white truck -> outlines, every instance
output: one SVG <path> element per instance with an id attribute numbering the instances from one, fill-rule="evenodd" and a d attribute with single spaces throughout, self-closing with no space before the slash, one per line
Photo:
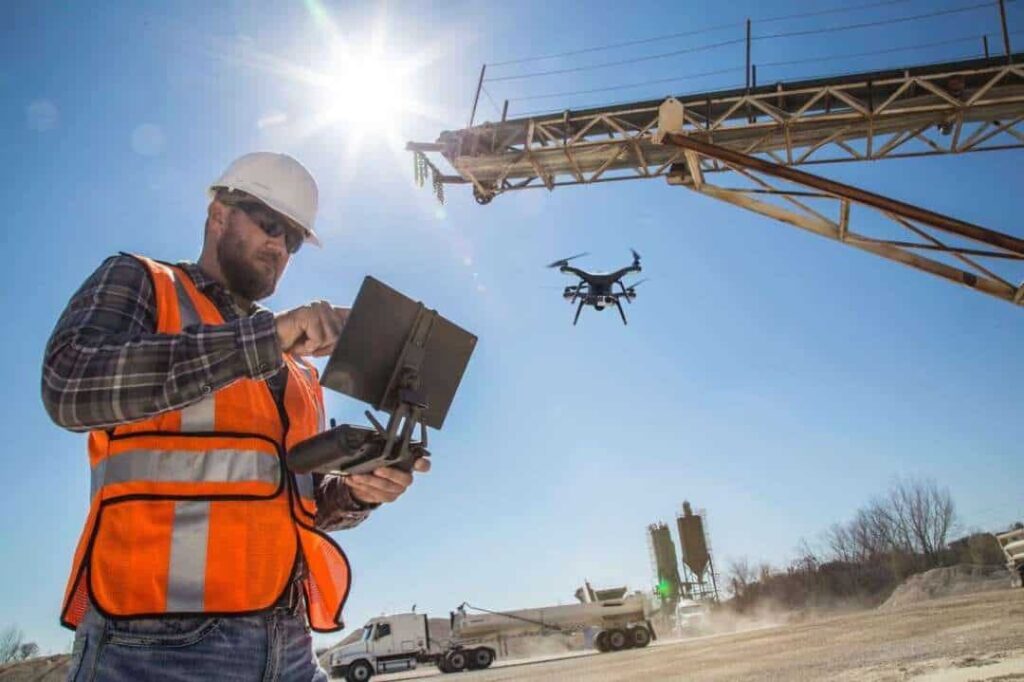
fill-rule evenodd
<path id="1" fill-rule="evenodd" d="M 677 636 L 685 637 L 705 634 L 709 626 L 709 608 L 705 602 L 682 598 L 677 604 L 675 611 L 675 632 Z"/>
<path id="2" fill-rule="evenodd" d="M 475 609 L 482 613 L 467 614 L 466 603 L 449 616 L 450 632 L 431 632 L 430 619 L 424 614 L 404 613 L 374 618 L 365 624 L 360 638 L 333 651 L 330 656 L 330 675 L 352 682 L 366 682 L 375 674 L 412 670 L 425 664 L 436 665 L 444 674 L 488 668 L 499 655 L 505 655 L 510 638 L 559 633 L 566 635 L 591 630 L 595 647 L 602 652 L 647 646 L 656 636 L 647 616 L 646 603 L 642 595 L 624 595 L 620 598 L 593 600 L 594 592 L 588 585 L 583 592 L 587 601 L 577 604 L 500 612 Z"/>
<path id="3" fill-rule="evenodd" d="M 1013 577 L 1014 584 L 1019 587 L 1024 587 L 1024 528 L 1019 527 L 1006 532 L 997 534 L 995 536 L 1001 547 L 1007 560 L 1007 568 Z"/>

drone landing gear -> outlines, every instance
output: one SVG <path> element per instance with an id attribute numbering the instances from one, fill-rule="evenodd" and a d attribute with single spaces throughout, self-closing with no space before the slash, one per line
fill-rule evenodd
<path id="1" fill-rule="evenodd" d="M 622 295 L 627 299 L 627 303 L 631 304 L 630 296 L 628 291 L 620 279 L 617 283 L 622 291 Z"/>
<path id="2" fill-rule="evenodd" d="M 624 325 L 628 325 L 628 323 L 622 307 L 618 297 L 615 297 L 615 304 L 622 319 Z"/>
<path id="3" fill-rule="evenodd" d="M 574 318 L 573 325 L 576 326 L 582 310 L 585 304 L 585 299 L 580 299 L 580 301 Z"/>

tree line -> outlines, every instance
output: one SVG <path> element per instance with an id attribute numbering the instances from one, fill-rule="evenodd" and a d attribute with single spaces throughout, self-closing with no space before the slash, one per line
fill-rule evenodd
<path id="1" fill-rule="evenodd" d="M 728 562 L 727 588 L 732 597 L 731 604 L 736 610 L 744 611 L 767 599 L 790 608 L 831 605 L 838 601 L 875 605 L 885 599 L 900 582 L 910 575 L 933 568 L 961 563 L 980 564 L 998 564 L 1003 562 L 1002 553 L 994 537 L 987 533 L 975 533 L 951 542 L 960 525 L 955 503 L 949 491 L 928 480 L 909 479 L 894 483 L 885 494 L 875 497 L 856 511 L 848 521 L 835 524 L 825 531 L 817 548 L 805 541 L 801 542 L 796 559 L 785 569 L 777 569 L 766 563 L 752 565 L 746 557 Z"/>

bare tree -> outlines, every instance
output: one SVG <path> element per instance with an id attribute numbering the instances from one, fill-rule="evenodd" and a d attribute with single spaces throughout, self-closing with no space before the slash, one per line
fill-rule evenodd
<path id="1" fill-rule="evenodd" d="M 925 556 L 929 563 L 933 563 L 937 553 L 946 546 L 947 537 L 956 519 L 955 506 L 948 490 L 940 490 L 933 481 L 915 480 L 906 480 L 898 483 L 890 490 L 887 501 L 896 515 L 900 535 L 905 538 L 907 549 Z"/>
<path id="2" fill-rule="evenodd" d="M 24 633 L 14 625 L 6 627 L 3 631 L 0 631 L 0 663 L 5 663 L 18 660 L 19 650 L 23 643 Z"/>
<path id="3" fill-rule="evenodd" d="M 825 540 L 829 554 L 833 560 L 848 562 L 853 561 L 858 553 L 858 542 L 854 536 L 855 524 L 851 522 L 850 524 L 833 524 L 825 533 Z"/>
<path id="4" fill-rule="evenodd" d="M 35 642 L 24 642 L 24 634 L 17 626 L 11 625 L 0 632 L 0 664 L 25 660 L 37 656 L 39 652 L 39 647 Z"/>
<path id="5" fill-rule="evenodd" d="M 791 570 L 801 570 L 809 572 L 816 570 L 820 563 L 819 554 L 805 538 L 801 538 L 796 549 L 797 558 L 791 563 Z"/>
<path id="6" fill-rule="evenodd" d="M 754 580 L 755 572 L 751 567 L 746 557 L 740 557 L 742 558 L 729 560 L 727 571 L 729 592 L 735 597 L 740 597 L 746 589 Z"/>
<path id="7" fill-rule="evenodd" d="M 844 524 L 834 524 L 825 534 L 825 542 L 832 559 L 846 562 L 867 561 L 885 554 L 923 555 L 929 564 L 935 564 L 938 554 L 946 545 L 949 534 L 956 523 L 955 506 L 948 490 L 938 488 L 933 481 L 909 479 L 897 482 L 884 496 L 874 498 L 867 506 L 858 510 L 853 519 Z"/>

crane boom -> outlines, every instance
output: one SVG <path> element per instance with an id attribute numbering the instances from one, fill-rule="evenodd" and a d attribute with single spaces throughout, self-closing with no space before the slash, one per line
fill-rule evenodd
<path id="1" fill-rule="evenodd" d="M 1018 277 L 999 271 L 1024 260 L 1024 240 L 797 169 L 814 164 L 1024 148 L 1024 54 L 1005 57 L 946 63 L 694 95 L 491 123 L 442 133 L 436 143 L 408 143 L 418 160 L 433 169 L 435 188 L 445 183 L 471 183 L 477 203 L 486 204 L 499 194 L 524 189 L 662 177 L 675 184 L 1019 305 L 1024 305 L 1024 286 Z M 458 173 L 444 176 L 425 156 L 438 151 Z M 879 233 L 863 209 L 883 217 L 887 228 Z M 724 186 L 710 181 L 717 173 L 739 182 L 739 186 Z"/>
<path id="2" fill-rule="evenodd" d="M 1017 54 L 1008 65 L 1005 57 L 954 62 L 760 86 L 754 88 L 712 92 L 676 97 L 683 106 L 682 132 L 730 149 L 763 156 L 785 166 L 966 152 L 1024 147 L 1024 65 L 1024 55 Z M 570 111 L 484 124 L 461 130 L 442 132 L 435 143 L 408 143 L 411 151 L 440 152 L 459 174 L 442 178 L 447 182 L 469 182 L 481 204 L 503 192 L 528 188 L 597 183 L 602 181 L 662 177 L 682 158 L 681 150 L 652 143 L 662 99 L 577 111 Z"/>

